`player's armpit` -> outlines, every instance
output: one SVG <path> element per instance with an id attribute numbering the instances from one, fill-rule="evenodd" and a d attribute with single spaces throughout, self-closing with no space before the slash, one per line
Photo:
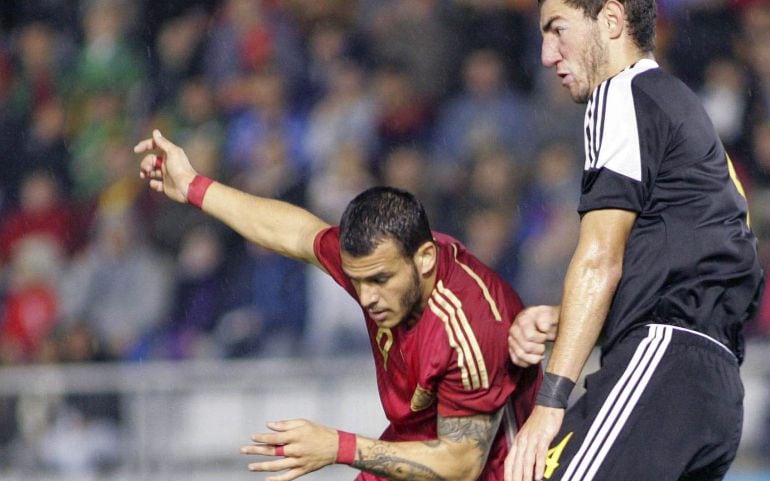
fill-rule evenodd
<path id="1" fill-rule="evenodd" d="M 484 468 L 489 451 L 498 430 L 502 414 L 501 409 L 498 413 L 456 417 L 439 417 L 437 423 L 439 439 L 419 442 L 390 442 L 370 440 L 359 437 L 356 460 L 352 463 L 352 467 L 394 480 L 439 481 L 472 481 L 478 478 Z"/>

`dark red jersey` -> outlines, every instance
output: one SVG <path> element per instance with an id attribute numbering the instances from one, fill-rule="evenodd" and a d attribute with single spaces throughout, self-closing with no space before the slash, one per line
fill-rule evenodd
<path id="1" fill-rule="evenodd" d="M 480 480 L 503 480 L 503 463 L 513 435 L 531 411 L 540 379 L 540 371 L 538 365 L 526 370 L 515 367 L 509 360 L 507 348 L 507 333 L 513 319 L 523 306 L 517 294 L 506 282 L 467 251 L 460 242 L 444 234 L 433 233 L 438 247 L 438 259 L 436 285 L 421 318 L 409 329 L 405 322 L 394 328 L 381 328 L 364 312 L 376 366 L 378 388 L 384 411 L 390 423 L 380 439 L 391 441 L 404 441 L 437 439 L 437 415 L 448 417 L 490 413 L 506 408 L 502 423 Z M 320 232 L 315 239 L 315 255 L 331 276 L 356 299 L 355 288 L 342 270 L 338 227 L 330 227 Z M 371 479 L 375 477 L 362 472 L 362 478 Z"/>

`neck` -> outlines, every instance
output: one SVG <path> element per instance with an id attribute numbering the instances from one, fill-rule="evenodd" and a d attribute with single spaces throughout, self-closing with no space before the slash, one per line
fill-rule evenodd
<path id="1" fill-rule="evenodd" d="M 427 276 L 423 278 L 424 281 L 421 287 L 421 295 L 419 305 L 408 322 L 410 327 L 416 323 L 421 317 L 435 288 L 437 280 L 438 261 L 434 267 Z"/>
<path id="2" fill-rule="evenodd" d="M 653 52 L 642 52 L 634 43 L 629 40 L 625 42 L 616 44 L 610 46 L 609 57 L 610 61 L 607 66 L 606 76 L 602 81 L 617 74 L 626 68 L 634 64 L 643 59 L 654 59 Z"/>

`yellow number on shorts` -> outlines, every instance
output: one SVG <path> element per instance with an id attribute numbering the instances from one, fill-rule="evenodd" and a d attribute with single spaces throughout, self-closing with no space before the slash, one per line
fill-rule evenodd
<path id="1" fill-rule="evenodd" d="M 544 479 L 550 479 L 556 469 L 559 465 L 559 460 L 563 451 L 573 434 L 571 431 L 570 433 L 566 435 L 560 443 L 549 450 L 546 457 Z"/>

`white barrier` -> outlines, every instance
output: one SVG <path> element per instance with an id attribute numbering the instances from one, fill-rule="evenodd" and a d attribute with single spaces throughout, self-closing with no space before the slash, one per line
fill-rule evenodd
<path id="1" fill-rule="evenodd" d="M 265 421 L 304 417 L 334 427 L 377 438 L 386 424 L 379 402 L 371 356 L 341 359 L 288 359 L 37 366 L 0 369 L 0 399 L 17 399 L 16 412 L 21 419 L 17 442 L 6 448 L 5 458 L 0 466 L 0 479 L 53 481 L 194 480 L 200 479 L 259 480 L 266 476 L 247 472 L 246 465 L 251 458 L 238 454 L 239 447 L 249 442 L 250 433 L 265 430 Z M 121 413 L 118 463 L 105 472 L 86 470 L 74 464 L 57 470 L 46 469 L 44 459 L 48 432 L 44 430 L 45 413 L 54 413 L 65 397 L 80 394 L 118 394 Z M 747 360 L 742 370 L 746 389 L 746 413 L 742 453 L 736 468 L 756 463 L 757 444 L 766 435 L 770 385 L 770 344 L 749 345 Z M 308 481 L 352 479 L 356 472 L 346 467 L 329 467 L 307 477 Z M 92 442 L 94 438 L 71 436 L 72 444 L 63 455 L 75 458 L 85 446 L 76 441 Z M 589 369 L 596 367 L 596 356 L 592 356 Z"/>

